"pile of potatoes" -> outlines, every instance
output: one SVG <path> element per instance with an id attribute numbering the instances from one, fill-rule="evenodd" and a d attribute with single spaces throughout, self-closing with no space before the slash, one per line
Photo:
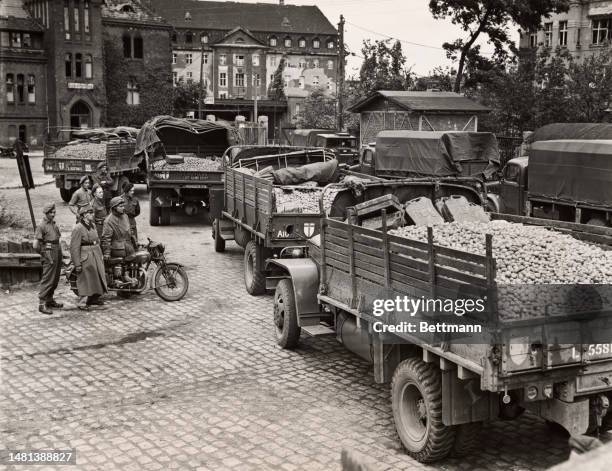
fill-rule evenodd
<path id="1" fill-rule="evenodd" d="M 496 280 L 498 284 L 612 284 L 612 252 L 596 245 L 580 241 L 566 234 L 540 227 L 520 224 L 498 220 L 487 223 L 447 223 L 433 226 L 434 244 L 474 254 L 485 255 L 485 234 L 493 235 L 493 255 L 496 261 Z M 427 241 L 427 227 L 406 226 L 389 232 L 393 234 L 410 239 Z"/>
<path id="2" fill-rule="evenodd" d="M 221 170 L 222 163 L 221 159 L 215 160 L 205 158 L 189 157 L 184 157 L 184 162 L 177 164 L 171 164 L 162 159 L 152 163 L 152 169 L 155 170 L 182 171 L 199 171 L 204 172 Z"/>
<path id="3" fill-rule="evenodd" d="M 70 144 L 60 148 L 56 151 L 53 157 L 59 159 L 68 159 L 91 160 L 106 160 L 106 143 L 77 143 L 75 144 Z"/>
<path id="4" fill-rule="evenodd" d="M 318 187 L 310 187 L 304 186 L 303 188 L 297 187 L 288 187 L 274 188 L 275 206 L 276 213 L 295 213 L 316 214 L 320 213 L 319 201 L 324 188 Z M 327 213 L 330 209 L 335 198 L 339 190 L 333 189 L 325 191 L 324 200 L 324 207 Z"/>

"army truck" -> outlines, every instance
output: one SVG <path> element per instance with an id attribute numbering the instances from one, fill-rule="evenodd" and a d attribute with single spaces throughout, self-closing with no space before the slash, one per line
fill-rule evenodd
<path id="1" fill-rule="evenodd" d="M 135 153 L 144 157 L 146 166 L 147 183 L 150 194 L 150 224 L 154 226 L 171 224 L 171 213 L 180 208 L 188 215 L 194 216 L 210 205 L 210 191 L 216 188 L 223 188 L 223 179 L 222 156 L 227 148 L 240 142 L 240 135 L 235 127 L 226 122 L 176 118 L 169 116 L 158 116 L 146 122 L 138 133 Z"/>
<path id="2" fill-rule="evenodd" d="M 326 148 L 332 150 L 340 163 L 351 165 L 359 163 L 359 153 L 358 149 L 357 138 L 346 132 L 337 132 L 333 130 L 317 129 L 295 129 L 292 133 L 290 142 L 292 146 L 315 147 Z"/>
<path id="3" fill-rule="evenodd" d="M 113 177 L 114 183 L 112 190 L 117 194 L 121 194 L 125 185 L 129 183 L 141 183 L 145 181 L 145 175 L 142 169 L 142 156 L 134 156 L 136 142 L 135 137 L 136 129 L 130 128 L 116 128 L 114 129 L 94 129 L 77 131 L 73 133 L 74 140 L 68 141 L 47 142 L 44 146 L 44 156 L 42 164 L 45 174 L 54 175 L 56 187 L 59 189 L 61 197 L 65 202 L 69 202 L 73 192 L 79 188 L 79 181 L 82 176 L 95 174 L 99 164 L 103 162 L 107 165 L 109 174 Z"/>
<path id="4" fill-rule="evenodd" d="M 438 461 L 451 454 L 461 457 L 478 444 L 478 431 L 484 421 L 516 418 L 526 409 L 548 421 L 560 424 L 574 435 L 612 427 L 609 409 L 612 392 L 612 353 L 610 319 L 612 296 L 610 284 L 508 284 L 507 277 L 529 268 L 537 278 L 540 268 L 564 268 L 547 266 L 547 260 L 534 257 L 530 266 L 503 265 L 522 249 L 505 250 L 505 241 L 512 240 L 514 232 L 526 230 L 530 242 L 521 246 L 528 248 L 561 236 L 566 244 L 577 244 L 575 252 L 568 246 L 566 255 L 581 253 L 582 263 L 598 264 L 596 259 L 609 250 L 612 240 L 612 229 L 515 216 L 493 215 L 493 221 L 467 226 L 447 223 L 419 228 L 407 226 L 391 231 L 384 222 L 380 231 L 345 221 L 353 208 L 383 194 L 395 195 L 401 202 L 423 196 L 433 201 L 458 192 L 460 187 L 446 185 L 438 181 L 371 183 L 357 195 L 345 189 L 336 196 L 331 215 L 321 220 L 320 236 L 306 242 L 307 257 L 283 257 L 268 260 L 268 287 L 275 287 L 273 321 L 278 344 L 285 349 L 297 347 L 301 332 L 311 336 L 332 334 L 347 348 L 372 364 L 375 382 L 391 384 L 391 401 L 396 430 L 409 455 L 422 462 Z M 453 247 L 448 227 L 461 233 L 471 227 L 486 231 L 464 248 Z M 431 300 L 451 304 L 446 314 L 430 315 L 425 308 Z M 465 186 L 462 196 L 475 203 L 479 197 Z M 580 268 L 578 263 L 564 273 L 571 278 Z M 401 301 L 420 303 L 410 312 Z M 438 329 L 447 321 L 458 329 Z M 465 311 L 468 302 L 483 308 Z M 469 329 L 481 324 L 484 334 Z M 605 282 L 612 276 L 606 270 Z M 375 311 L 386 305 L 386 312 Z M 551 250 L 548 256 L 559 256 Z"/>

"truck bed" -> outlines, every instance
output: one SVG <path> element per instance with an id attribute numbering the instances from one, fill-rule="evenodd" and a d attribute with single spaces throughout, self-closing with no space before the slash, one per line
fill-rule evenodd
<path id="1" fill-rule="evenodd" d="M 95 172 L 100 162 L 106 162 L 111 174 L 137 170 L 142 160 L 142 156 L 134 156 L 135 140 L 121 140 L 96 143 L 90 142 L 84 142 L 71 145 L 66 142 L 49 143 L 45 145 L 44 150 L 43 168 L 45 174 L 62 175 L 81 175 Z M 77 156 L 88 147 L 96 150 L 92 154 L 92 158 L 81 158 Z M 71 156 L 71 149 L 75 149 L 75 155 Z"/>
<path id="2" fill-rule="evenodd" d="M 200 168 L 189 168 L 189 165 L 180 164 L 176 165 L 165 164 L 161 161 L 149 163 L 148 176 L 149 187 L 168 187 L 191 188 L 206 188 L 222 186 L 224 173 L 222 167 L 221 160 L 213 160 L 209 158 L 198 158 L 198 160 L 203 160 L 205 164 Z"/>

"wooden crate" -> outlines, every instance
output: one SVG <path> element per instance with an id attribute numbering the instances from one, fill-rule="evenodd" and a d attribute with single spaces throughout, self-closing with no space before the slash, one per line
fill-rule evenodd
<path id="1" fill-rule="evenodd" d="M 30 241 L 25 240 L 21 242 L 0 241 L 0 286 L 3 290 L 25 282 L 36 282 L 40 281 L 42 273 L 42 268 L 39 254 L 34 249 Z"/>

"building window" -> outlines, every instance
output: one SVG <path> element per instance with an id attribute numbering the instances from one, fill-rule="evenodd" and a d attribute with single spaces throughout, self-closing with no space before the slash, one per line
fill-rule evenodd
<path id="1" fill-rule="evenodd" d="M 178 42 L 177 41 L 177 33 L 175 32 L 173 32 L 171 36 L 171 41 L 174 43 Z"/>
<path id="2" fill-rule="evenodd" d="M 602 44 L 606 42 L 610 39 L 610 18 L 604 19 L 596 19 L 592 20 L 592 43 L 597 45 Z"/>
<path id="3" fill-rule="evenodd" d="M 285 75 L 284 80 L 284 87 L 287 88 L 288 88 L 290 83 L 291 77 L 290 75 Z"/>
<path id="4" fill-rule="evenodd" d="M 288 48 L 292 47 L 292 41 L 290 37 L 286 37 L 284 40 L 284 46 Z"/>
<path id="5" fill-rule="evenodd" d="M 193 73 L 191 71 L 187 71 L 189 72 L 186 72 L 186 77 L 188 80 L 192 80 L 193 78 Z"/>
<path id="6" fill-rule="evenodd" d="M 305 78 L 304 76 L 300 76 L 299 79 L 299 87 L 300 89 L 304 89 L 305 87 Z"/>
<path id="7" fill-rule="evenodd" d="M 274 74 L 270 74 L 270 83 L 272 83 L 274 79 Z"/>
<path id="8" fill-rule="evenodd" d="M 252 57 L 252 65 L 256 67 L 260 65 L 260 58 L 258 54 L 253 54 Z"/>
<path id="9" fill-rule="evenodd" d="M 17 137 L 17 127 L 18 126 L 10 124 L 12 125 L 8 125 L 8 131 L 9 141 L 10 143 L 14 143 L 16 141 Z"/>
<path id="10" fill-rule="evenodd" d="M 134 78 L 129 78 L 127 85 L 127 105 L 140 105 L 139 89 L 138 85 Z"/>
<path id="11" fill-rule="evenodd" d="M 313 76 L 312 83 L 313 86 L 318 86 L 319 84 L 319 76 Z"/>
<path id="12" fill-rule="evenodd" d="M 85 0 L 84 3 L 83 25 L 83 29 L 85 34 L 86 41 L 90 39 L 90 13 L 89 0 Z"/>
<path id="13" fill-rule="evenodd" d="M 317 49 L 320 48 L 320 40 L 318 39 L 314 39 L 313 42 L 313 48 Z"/>
<path id="14" fill-rule="evenodd" d="M 559 45 L 562 46 L 567 46 L 568 30 L 568 22 L 566 21 L 560 21 L 559 24 Z"/>
<path id="15" fill-rule="evenodd" d="M 72 54 L 70 53 L 66 53 L 65 56 L 65 73 L 66 77 L 72 77 Z"/>
<path id="16" fill-rule="evenodd" d="M 220 54 L 219 57 L 219 65 L 227 65 L 227 58 L 226 54 Z"/>
<path id="17" fill-rule="evenodd" d="M 19 125 L 18 130 L 18 136 L 20 141 L 24 143 L 27 142 L 27 132 L 26 125 Z"/>
<path id="18" fill-rule="evenodd" d="M 173 81 L 174 85 L 177 85 L 178 83 L 178 72 L 174 71 L 172 73 L 173 77 Z"/>
<path id="19" fill-rule="evenodd" d="M 234 63 L 235 65 L 240 67 L 244 66 L 244 55 L 235 55 L 234 58 Z"/>
<path id="20" fill-rule="evenodd" d="M 21 48 L 21 36 L 19 33 L 11 32 L 10 34 L 9 32 L 10 38 L 10 43 L 11 47 L 16 48 Z"/>
<path id="21" fill-rule="evenodd" d="M 306 46 L 306 40 L 304 38 L 300 38 L 298 42 L 298 46 L 301 48 L 305 48 Z"/>
<path id="22" fill-rule="evenodd" d="M 529 44 L 531 48 L 533 48 L 537 47 L 537 32 L 531 32 L 529 35 Z"/>
<path id="23" fill-rule="evenodd" d="M 36 102 L 35 93 L 35 76 L 30 74 L 28 77 L 27 91 L 28 95 L 28 103 L 34 104 Z"/>
<path id="24" fill-rule="evenodd" d="M 185 53 L 185 58 L 186 64 L 192 64 L 193 62 L 193 54 L 191 53 L 187 53 L 186 55 Z"/>
<path id="25" fill-rule="evenodd" d="M 313 62 L 313 66 L 314 68 L 318 68 L 320 67 L 320 63 L 318 59 L 315 59 Z"/>
<path id="26" fill-rule="evenodd" d="M 82 76 L 82 54 L 80 53 L 76 53 L 75 56 L 75 77 L 77 78 L 81 78 Z"/>
<path id="27" fill-rule="evenodd" d="M 552 26 L 553 26 L 552 22 L 550 22 L 544 24 L 544 31 L 545 39 L 544 43 L 545 47 L 551 47 L 552 43 Z"/>
<path id="28" fill-rule="evenodd" d="M 333 60 L 328 60 L 327 63 L 327 69 L 329 70 L 333 70 L 334 68 L 334 64 Z"/>
<path id="29" fill-rule="evenodd" d="M 239 87 L 244 87 L 245 81 L 245 77 L 244 73 L 236 73 L 234 76 L 234 86 Z"/>
<path id="30" fill-rule="evenodd" d="M 307 61 L 306 63 L 305 59 L 299 59 L 298 64 L 298 68 L 302 68 L 301 69 L 307 68 Z"/>
<path id="31" fill-rule="evenodd" d="M 209 55 L 208 54 L 204 54 L 203 57 L 204 64 L 208 64 Z"/>
<path id="32" fill-rule="evenodd" d="M 334 49 L 335 47 L 335 42 L 333 40 L 329 40 L 327 43 L 327 48 L 330 49 Z"/>
<path id="33" fill-rule="evenodd" d="M 257 74 L 254 74 L 255 82 L 256 87 L 260 87 L 261 85 L 261 78 L 259 73 L 255 73 Z"/>
<path id="34" fill-rule="evenodd" d="M 185 33 L 185 42 L 190 44 L 191 43 L 193 42 L 193 33 L 189 31 Z"/>
<path id="35" fill-rule="evenodd" d="M 12 74 L 7 74 L 6 77 L 6 98 L 8 103 L 14 103 L 15 101 L 14 90 L 14 75 Z"/>
<path id="36" fill-rule="evenodd" d="M 135 36 L 137 37 L 134 37 L 134 58 L 142 59 L 143 57 L 143 38 L 139 36 Z"/>
<path id="37" fill-rule="evenodd" d="M 24 86 L 24 75 L 22 74 L 18 74 L 17 77 L 17 98 L 19 102 L 19 103 L 23 103 L 25 99 Z"/>
<path id="38" fill-rule="evenodd" d="M 123 41 L 123 53 L 125 58 L 130 58 L 132 57 L 131 38 L 129 35 L 124 35 L 122 39 Z"/>
<path id="39" fill-rule="evenodd" d="M 28 33 L 24 33 L 23 36 L 23 42 L 22 40 L 23 47 L 28 48 L 30 48 L 32 44 L 31 41 L 31 35 Z"/>
<path id="40" fill-rule="evenodd" d="M 327 90 L 331 90 L 332 88 L 332 81 L 333 80 L 329 79 L 328 78 L 326 86 Z"/>
<path id="41" fill-rule="evenodd" d="M 177 53 L 172 53 L 172 64 L 177 64 Z"/>
<path id="42" fill-rule="evenodd" d="M 270 65 L 274 67 L 277 66 L 277 57 L 275 56 L 270 56 Z"/>
<path id="43" fill-rule="evenodd" d="M 200 40 L 201 44 L 207 44 L 209 42 L 209 38 L 207 33 L 201 33 Z"/>
<path id="44" fill-rule="evenodd" d="M 228 92 L 226 91 L 221 91 L 223 92 L 219 92 L 219 98 L 222 99 L 227 99 L 228 97 Z"/>
<path id="45" fill-rule="evenodd" d="M 271 36 L 269 40 L 269 45 L 273 47 L 277 46 L 277 38 L 275 36 Z"/>
<path id="46" fill-rule="evenodd" d="M 87 79 L 91 79 L 93 75 L 93 69 L 92 71 L 93 64 L 92 55 L 88 53 L 85 57 L 85 78 Z"/>
<path id="47" fill-rule="evenodd" d="M 74 8 L 73 7 L 73 12 L 74 30 L 77 36 L 80 31 L 80 14 L 78 0 L 73 0 Z"/>
<path id="48" fill-rule="evenodd" d="M 227 87 L 227 73 L 225 72 L 220 72 L 219 75 L 219 86 L 222 87 Z"/>
<path id="49" fill-rule="evenodd" d="M 65 0 L 64 3 L 64 23 L 65 37 L 66 41 L 71 39 L 70 24 L 70 11 L 69 0 Z"/>

